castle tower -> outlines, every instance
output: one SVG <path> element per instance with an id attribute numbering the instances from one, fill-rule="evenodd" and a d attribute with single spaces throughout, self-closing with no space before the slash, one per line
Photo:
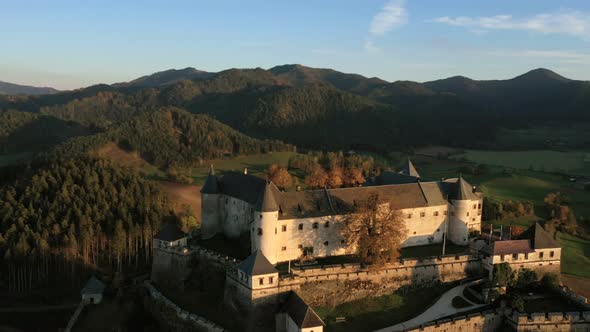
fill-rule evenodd
<path id="1" fill-rule="evenodd" d="M 216 235 L 219 231 L 221 223 L 220 210 L 220 193 L 219 182 L 216 176 L 212 164 L 208 176 L 201 190 L 201 235 L 201 239 L 209 239 Z"/>
<path id="2" fill-rule="evenodd" d="M 279 206 L 274 195 L 272 182 L 268 181 L 262 194 L 259 198 L 255 208 L 255 213 L 253 227 L 251 235 L 252 252 L 259 251 L 273 264 L 276 264 L 277 260 L 277 253 L 276 249 L 278 245 L 277 225 L 279 210 Z"/>
<path id="3" fill-rule="evenodd" d="M 477 206 L 480 201 L 478 196 L 474 192 L 473 187 L 466 181 L 460 175 L 455 185 L 454 195 L 451 198 L 451 206 L 452 204 L 451 216 L 447 235 L 449 240 L 458 245 L 467 245 L 469 236 L 469 227 L 473 218 L 481 218 L 477 213 Z M 476 209 L 472 209 L 475 203 Z"/>

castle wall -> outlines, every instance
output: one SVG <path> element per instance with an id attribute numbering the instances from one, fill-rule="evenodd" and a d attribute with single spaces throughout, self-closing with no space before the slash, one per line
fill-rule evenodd
<path id="1" fill-rule="evenodd" d="M 281 287 L 285 283 L 283 291 L 299 289 L 298 293 L 306 302 L 315 305 L 334 305 L 358 299 L 388 294 L 404 286 L 422 286 L 444 282 L 456 281 L 469 277 L 481 275 L 481 261 L 475 256 L 462 255 L 464 256 L 448 256 L 440 258 L 418 259 L 408 260 L 398 263 L 388 264 L 377 270 L 362 269 L 359 264 L 351 264 L 328 266 L 322 268 L 304 269 L 293 270 L 294 277 L 280 278 Z"/>
<path id="2" fill-rule="evenodd" d="M 221 224 L 221 228 L 225 237 L 232 239 L 238 239 L 240 235 L 248 232 L 250 223 L 253 221 L 254 215 L 254 210 L 251 204 L 236 198 L 226 195 L 222 195 L 219 203 Z"/>
<path id="3" fill-rule="evenodd" d="M 220 219 L 221 212 L 220 205 L 221 195 L 217 194 L 213 194 L 201 193 L 201 237 L 204 239 L 209 239 L 213 237 L 220 232 L 221 228 L 221 217 Z"/>
<path id="4" fill-rule="evenodd" d="M 488 272 L 488 278 L 492 279 L 493 269 L 494 264 L 508 263 L 514 271 L 523 268 L 534 270 L 536 271 L 539 278 L 546 274 L 551 273 L 560 274 L 560 266 L 561 248 L 552 248 L 550 249 L 536 249 L 535 252 L 526 254 L 504 255 L 500 255 L 488 256 L 483 258 L 483 266 Z"/>
<path id="5" fill-rule="evenodd" d="M 453 331 L 472 332 L 490 332 L 498 330 L 501 327 L 504 317 L 501 313 L 490 310 L 488 311 L 455 317 L 451 319 L 445 319 L 427 323 L 421 326 L 405 331 L 410 332 L 449 332 Z"/>
<path id="6" fill-rule="evenodd" d="M 175 247 L 170 247 L 166 248 L 162 247 L 155 247 L 153 255 L 151 274 L 150 279 L 157 283 L 178 283 L 184 280 L 190 272 L 189 264 L 190 264 L 191 255 L 189 251 L 185 251 L 184 247 L 177 246 Z"/>
<path id="7" fill-rule="evenodd" d="M 251 230 L 252 250 L 261 249 L 264 255 L 273 263 L 298 259 L 302 254 L 302 249 L 306 247 L 313 247 L 313 257 L 321 257 L 354 253 L 354 249 L 348 247 L 341 235 L 342 224 L 346 217 L 342 215 L 307 218 L 276 220 L 268 219 L 266 224 L 262 225 L 259 216 L 255 216 L 255 227 Z M 430 244 L 442 242 L 443 235 L 447 218 L 447 205 L 405 209 L 400 211 L 405 221 L 406 228 L 408 229 L 407 238 L 401 245 L 405 247 Z M 258 234 L 257 228 L 263 228 L 262 236 Z"/>

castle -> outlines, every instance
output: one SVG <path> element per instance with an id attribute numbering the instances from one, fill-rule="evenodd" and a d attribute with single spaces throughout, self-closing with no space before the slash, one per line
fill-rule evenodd
<path id="1" fill-rule="evenodd" d="M 337 188 L 288 192 L 279 190 L 272 182 L 245 173 L 229 172 L 218 178 L 212 167 L 201 190 L 202 198 L 202 212 L 201 237 L 206 240 L 222 233 L 228 240 L 250 235 L 251 252 L 259 251 L 272 264 L 300 258 L 303 251 L 317 257 L 353 254 L 355 249 L 349 248 L 340 234 L 343 223 L 357 202 L 377 193 L 381 204 L 401 212 L 409 234 L 401 246 L 408 247 L 442 242 L 444 237 L 457 245 L 468 245 L 469 232 L 481 230 L 482 194 L 461 177 L 442 181 L 422 181 L 410 159 L 400 173 L 385 172 L 361 187 Z"/>

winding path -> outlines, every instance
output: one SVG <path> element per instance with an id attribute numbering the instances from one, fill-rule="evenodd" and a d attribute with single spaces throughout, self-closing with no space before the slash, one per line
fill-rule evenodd
<path id="1" fill-rule="evenodd" d="M 452 299 L 457 296 L 462 296 L 464 288 L 479 282 L 478 280 L 472 282 L 454 287 L 442 295 L 434 304 L 421 314 L 407 321 L 382 329 L 375 331 L 376 332 L 388 332 L 401 331 L 417 327 L 425 323 L 439 319 L 443 317 L 485 306 L 485 304 L 474 304 L 467 299 L 465 300 L 473 305 L 471 306 L 458 309 L 452 306 Z"/>

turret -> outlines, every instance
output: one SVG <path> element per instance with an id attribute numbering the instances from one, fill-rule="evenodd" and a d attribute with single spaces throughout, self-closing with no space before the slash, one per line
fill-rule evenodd
<path id="1" fill-rule="evenodd" d="M 221 226 L 220 209 L 220 205 L 221 193 L 218 179 L 216 176 L 212 164 L 211 166 L 207 178 L 201 190 L 201 239 L 209 239 L 216 235 L 219 231 Z"/>
<path id="2" fill-rule="evenodd" d="M 255 207 L 255 213 L 253 227 L 251 234 L 252 252 L 259 250 L 273 265 L 277 262 L 277 256 L 276 251 L 278 238 L 277 233 L 277 226 L 279 210 L 280 209 L 275 196 L 275 191 L 274 184 L 268 180 L 264 189 L 259 198 Z"/>
<path id="3" fill-rule="evenodd" d="M 466 245 L 468 241 L 470 226 L 478 223 L 477 231 L 479 228 L 479 224 L 481 221 L 481 216 L 479 212 L 481 211 L 481 202 L 479 197 L 475 194 L 472 186 L 460 175 L 454 186 L 454 189 L 451 198 L 452 209 L 448 233 L 448 238 L 454 243 L 460 245 Z"/>

